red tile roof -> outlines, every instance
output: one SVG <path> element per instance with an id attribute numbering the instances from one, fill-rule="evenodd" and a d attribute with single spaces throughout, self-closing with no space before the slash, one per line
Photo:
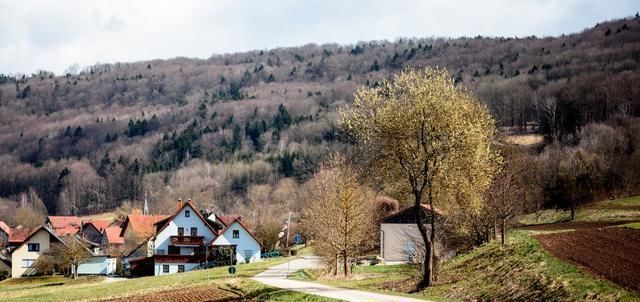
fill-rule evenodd
<path id="1" fill-rule="evenodd" d="M 144 236 L 153 236 L 155 233 L 155 229 L 154 225 L 158 222 L 171 217 L 167 215 L 149 215 L 135 214 L 131 214 L 127 216 L 127 217 L 123 226 L 122 232 L 124 232 L 126 228 L 130 228 L 136 234 Z"/>
<path id="2" fill-rule="evenodd" d="M 29 238 L 32 233 L 40 229 L 40 227 L 30 228 L 20 227 L 16 227 L 18 228 L 12 228 L 10 233 L 9 234 L 9 240 L 8 238 L 9 243 L 13 243 L 15 244 L 24 242 L 27 238 Z"/>
<path id="3" fill-rule="evenodd" d="M 219 215 L 221 216 L 217 216 L 222 222 L 225 226 L 228 226 L 233 223 L 236 219 L 239 221 L 241 221 L 241 216 L 239 215 Z"/>
<path id="4" fill-rule="evenodd" d="M 82 219 L 78 217 L 74 216 L 48 216 L 47 221 L 50 223 L 51 227 L 55 234 L 59 236 L 74 235 L 80 230 L 81 222 L 82 224 Z"/>
<path id="5" fill-rule="evenodd" d="M 84 222 L 87 223 L 92 224 L 97 230 L 102 231 L 104 230 L 112 224 L 112 222 L 105 220 L 91 220 L 93 221 Z"/>
<path id="6" fill-rule="evenodd" d="M 124 244 L 124 237 L 120 236 L 122 229 L 121 227 L 117 226 L 110 226 L 105 229 L 104 232 L 107 238 L 107 242 L 110 244 Z"/>

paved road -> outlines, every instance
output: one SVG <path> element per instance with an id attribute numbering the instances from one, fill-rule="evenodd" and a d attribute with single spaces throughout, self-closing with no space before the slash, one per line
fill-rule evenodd
<path id="1" fill-rule="evenodd" d="M 298 270 L 308 268 L 314 268 L 319 266 L 320 262 L 318 258 L 308 257 L 292 260 L 287 263 L 275 266 L 253 277 L 252 279 L 271 286 L 285 289 L 295 291 L 348 301 L 361 301 L 380 302 L 384 301 L 405 302 L 425 302 L 425 300 L 420 300 L 411 298 L 387 295 L 355 290 L 338 288 L 312 282 L 299 281 L 287 279 L 287 276 Z"/>

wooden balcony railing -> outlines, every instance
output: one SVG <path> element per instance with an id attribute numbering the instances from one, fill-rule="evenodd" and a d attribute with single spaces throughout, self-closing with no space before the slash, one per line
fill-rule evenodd
<path id="1" fill-rule="evenodd" d="M 171 244 L 176 245 L 204 245 L 204 237 L 202 236 L 170 236 Z"/>

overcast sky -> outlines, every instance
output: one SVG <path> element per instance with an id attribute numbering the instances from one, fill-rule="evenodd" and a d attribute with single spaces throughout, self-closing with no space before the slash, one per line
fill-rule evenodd
<path id="1" fill-rule="evenodd" d="M 272 1 L 213 0 L 209 1 L 90 1 L 86 0 L 63 1 L 0 0 L 0 73 L 30 73 L 39 70 L 48 70 L 60 74 L 72 64 L 87 66 L 99 63 L 127 62 L 180 56 L 206 58 L 214 54 L 317 43 L 335 42 L 345 44 L 360 41 L 386 39 L 392 40 L 399 37 L 520 36 L 536 35 L 545 36 L 578 32 L 601 21 L 633 15 L 640 9 L 640 0 L 471 0 L 467 1 L 445 0 L 441 1 L 385 0 L 328 0 L 316 1 L 294 0 Z"/>

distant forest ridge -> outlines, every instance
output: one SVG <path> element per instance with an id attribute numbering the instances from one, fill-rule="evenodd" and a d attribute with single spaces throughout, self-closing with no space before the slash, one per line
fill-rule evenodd
<path id="1" fill-rule="evenodd" d="M 180 58 L 139 62 L 96 65 L 57 76 L 49 72 L 17 77 L 0 74 L 0 211 L 15 208 L 18 200 L 45 214 L 78 215 L 115 209 L 126 201 L 138 207 L 146 190 L 153 212 L 164 212 L 178 198 L 192 198 L 204 206 L 225 211 L 246 211 L 255 200 L 275 200 L 293 192 L 314 173 L 327 151 L 349 148 L 349 142 L 343 141 L 337 124 L 339 107 L 349 104 L 358 88 L 377 85 L 407 67 L 438 66 L 447 68 L 456 83 L 470 89 L 490 110 L 498 125 L 516 132 L 535 132 L 545 135 L 547 142 L 574 145 L 585 125 L 604 122 L 620 116 L 640 116 L 640 18 L 632 17 L 602 23 L 578 33 L 556 37 L 399 39 L 395 41 L 360 42 L 352 45 L 309 45 L 213 56 L 207 60 Z"/>

